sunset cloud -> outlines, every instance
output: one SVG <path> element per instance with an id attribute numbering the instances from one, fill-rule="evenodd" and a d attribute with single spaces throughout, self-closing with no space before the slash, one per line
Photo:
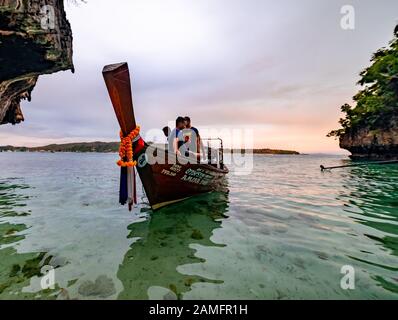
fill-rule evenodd
<path id="1" fill-rule="evenodd" d="M 0 127 L 0 145 L 35 145 L 53 142 L 92 141 L 96 140 L 115 141 L 118 137 L 118 127 L 101 75 L 103 65 L 126 60 L 130 66 L 136 117 L 144 130 L 162 127 L 178 115 L 190 115 L 197 127 L 233 127 L 252 128 L 255 133 L 255 146 L 294 149 L 304 152 L 341 152 L 336 141 L 324 137 L 328 131 L 337 127 L 340 105 L 350 101 L 357 89 L 358 72 L 368 65 L 372 53 L 389 42 L 398 19 L 398 2 L 394 0 L 373 1 L 369 0 L 350 1 L 356 10 L 356 30 L 345 31 L 340 28 L 340 9 L 347 1 L 289 0 L 276 1 L 256 0 L 249 1 L 239 0 L 151 0 L 147 1 L 129 0 L 89 0 L 87 4 L 67 6 L 66 10 L 74 32 L 74 57 L 76 73 L 64 72 L 41 77 L 32 97 L 32 102 L 22 104 L 26 122 L 14 127 L 8 125 Z"/>

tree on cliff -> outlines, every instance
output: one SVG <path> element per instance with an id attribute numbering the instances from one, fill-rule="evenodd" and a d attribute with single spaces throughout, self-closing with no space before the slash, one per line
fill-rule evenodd
<path id="1" fill-rule="evenodd" d="M 354 133 L 359 129 L 365 127 L 373 130 L 381 127 L 385 128 L 391 125 L 390 121 L 391 117 L 398 114 L 398 24 L 394 32 L 394 38 L 387 47 L 382 48 L 375 53 L 371 59 L 372 65 L 360 73 L 361 78 L 358 84 L 363 88 L 352 98 L 356 103 L 355 107 L 345 104 L 340 108 L 345 115 L 339 122 L 343 128 L 332 131 L 328 134 L 328 137 L 339 137 L 346 133 Z"/>

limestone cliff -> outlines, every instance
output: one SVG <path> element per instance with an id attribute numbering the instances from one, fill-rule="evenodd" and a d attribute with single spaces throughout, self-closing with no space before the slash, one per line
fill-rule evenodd
<path id="1" fill-rule="evenodd" d="M 385 126 L 372 130 L 366 127 L 356 130 L 353 132 L 348 132 L 340 136 L 340 147 L 349 151 L 352 153 L 351 158 L 354 159 L 368 159 L 381 160 L 398 159 L 398 116 L 394 116 L 390 121 L 385 123 Z"/>
<path id="2" fill-rule="evenodd" d="M 353 98 L 355 105 L 344 104 L 341 108 L 341 110 L 345 116 L 339 120 L 341 128 L 330 132 L 328 136 L 338 137 L 340 141 L 340 147 L 351 152 L 353 159 L 398 159 L 398 24 L 394 31 L 394 36 L 387 47 L 383 47 L 373 54 L 371 61 L 371 65 L 365 69 L 360 74 L 360 79 L 358 83 L 361 87 L 359 91 Z"/>
<path id="3" fill-rule="evenodd" d="M 20 105 L 22 99 L 30 100 L 31 94 L 39 75 L 52 73 L 63 70 L 73 69 L 72 54 L 72 32 L 64 10 L 63 0 L 0 0 L 0 124 L 10 123 L 15 124 L 24 120 Z"/>

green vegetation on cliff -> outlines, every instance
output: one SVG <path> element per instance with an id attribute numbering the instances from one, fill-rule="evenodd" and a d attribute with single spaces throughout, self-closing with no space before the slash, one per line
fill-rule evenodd
<path id="1" fill-rule="evenodd" d="M 345 104 L 340 108 L 345 115 L 339 122 L 343 128 L 332 131 L 327 135 L 330 136 L 340 137 L 346 133 L 355 133 L 358 129 L 366 127 L 370 130 L 375 130 L 379 128 L 385 128 L 392 125 L 390 119 L 398 115 L 398 24 L 394 32 L 394 39 L 389 43 L 388 47 L 383 47 L 374 54 L 371 60 L 372 64 L 360 73 L 361 78 L 358 84 L 363 88 L 352 98 L 356 103 L 355 107 Z"/>

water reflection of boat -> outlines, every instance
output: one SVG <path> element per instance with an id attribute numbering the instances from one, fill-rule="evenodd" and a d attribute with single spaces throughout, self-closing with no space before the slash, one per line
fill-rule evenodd
<path id="1" fill-rule="evenodd" d="M 213 193 L 191 198 L 184 202 L 179 203 L 172 207 L 167 207 L 154 214 L 147 221 L 131 224 L 129 228 L 130 232 L 129 238 L 140 238 L 131 245 L 131 249 L 126 253 L 123 262 L 120 266 L 117 275 L 123 284 L 124 290 L 119 294 L 119 299 L 145 299 L 149 298 L 148 290 L 155 290 L 161 288 L 160 298 L 182 298 L 183 293 L 191 290 L 191 286 L 195 283 L 201 282 L 220 283 L 216 281 L 198 276 L 181 274 L 177 270 L 177 266 L 204 262 L 201 258 L 195 256 L 195 251 L 190 245 L 195 243 L 206 246 L 222 246 L 222 244 L 216 244 L 210 239 L 215 229 L 220 228 L 228 208 L 228 195 L 223 193 Z"/>

